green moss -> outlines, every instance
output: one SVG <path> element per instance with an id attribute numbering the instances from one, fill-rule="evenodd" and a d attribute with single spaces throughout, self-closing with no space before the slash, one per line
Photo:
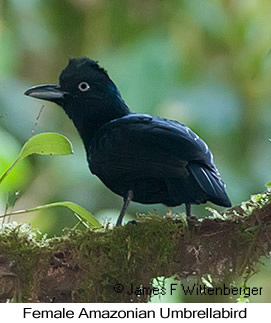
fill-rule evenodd
<path id="1" fill-rule="evenodd" d="M 23 301 L 30 301 L 36 298 L 35 292 L 37 288 L 37 282 L 38 284 L 37 276 L 39 269 L 45 270 L 46 266 L 48 267 L 48 259 L 49 255 L 48 244 L 46 237 L 41 235 L 37 230 L 33 230 L 29 225 L 19 225 L 15 223 L 5 224 L 0 232 L 0 251 L 1 257 L 8 260 L 10 269 L 11 272 L 15 272 L 19 283 L 16 295 Z"/>
<path id="2" fill-rule="evenodd" d="M 142 285 L 149 286 L 153 278 L 160 276 L 163 271 L 171 272 L 170 264 L 173 262 L 176 252 L 173 239 L 179 230 L 179 225 L 169 220 L 163 220 L 156 216 L 149 216 L 142 221 L 135 225 L 131 224 L 124 227 L 119 227 L 98 232 L 88 231 L 83 232 L 70 230 L 67 234 L 69 238 L 63 241 L 63 248 L 76 250 L 76 252 L 82 273 L 80 284 L 74 296 L 79 301 L 87 300 L 96 301 L 121 301 L 130 299 L 126 293 L 118 293 L 114 292 L 114 285 L 118 283 L 122 284 L 125 290 L 130 289 L 130 285 L 138 286 Z"/>
<path id="3" fill-rule="evenodd" d="M 188 225 L 182 214 L 162 218 L 155 215 L 140 216 L 137 223 L 110 229 L 108 227 L 94 231 L 89 229 L 83 231 L 67 229 L 62 236 L 48 239 L 37 231 L 26 225 L 7 224 L 0 231 L 0 279 L 1 272 L 5 272 L 3 283 L 9 286 L 5 279 L 8 270 L 19 282 L 13 286 L 16 292 L 12 293 L 3 292 L 2 298 L 20 296 L 17 300 L 25 301 L 90 302 L 140 302 L 149 300 L 149 295 L 127 294 L 131 286 L 151 288 L 153 280 L 158 277 L 175 277 L 179 279 L 193 276 L 198 278 L 211 277 L 215 285 L 224 279 L 231 282 L 238 275 L 247 279 L 256 271 L 256 267 L 261 256 L 269 255 L 271 248 L 270 237 L 271 213 L 270 193 L 265 193 L 260 196 L 254 197 L 244 205 L 235 207 L 220 215 L 215 214 L 209 218 L 203 219 L 189 218 Z M 115 284 L 121 284 L 123 291 L 119 292 L 114 290 Z"/>

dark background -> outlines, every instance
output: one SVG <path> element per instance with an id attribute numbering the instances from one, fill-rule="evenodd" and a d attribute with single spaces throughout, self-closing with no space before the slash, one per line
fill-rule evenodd
<path id="1" fill-rule="evenodd" d="M 31 137 L 33 128 L 35 134 L 47 131 L 59 132 L 71 139 L 74 149 L 74 155 L 52 157 L 34 156 L 22 161 L 0 187 L 0 208 L 4 211 L 9 191 L 9 205 L 15 209 L 29 208 L 56 201 L 69 200 L 84 206 L 103 223 L 114 221 L 121 207 L 121 199 L 108 190 L 98 179 L 89 172 L 82 143 L 73 125 L 60 108 L 55 105 L 24 97 L 23 92 L 32 85 L 57 82 L 59 73 L 65 66 L 70 57 L 88 56 L 99 61 L 119 87 L 121 94 L 132 111 L 152 114 L 177 120 L 187 125 L 204 139 L 211 149 L 233 204 L 239 204 L 249 198 L 251 194 L 264 191 L 266 182 L 271 180 L 270 162 L 271 158 L 270 128 L 271 122 L 271 22 L 271 2 L 267 0 L 204 0 L 174 0 L 168 1 L 144 0 L 0 0 L 0 168 L 1 174 L 15 158 L 24 142 Z M 61 233 L 64 227 L 72 227 L 78 220 L 65 209 L 58 208 L 11 218 L 10 221 L 27 222 L 52 236 Z M 267 264 L 261 272 L 251 280 L 249 286 L 264 287 L 264 296 L 251 297 L 251 301 L 271 301 L 270 262 L 263 260 Z M 149 206 L 131 203 L 128 213 L 133 216 L 139 213 L 155 212 L 162 215 L 168 210 L 161 205 Z M 193 207 L 193 212 L 199 216 L 209 215 L 205 205 Z M 182 294 L 173 298 L 163 297 L 161 301 L 186 301 Z M 43 104 L 44 108 L 35 128 L 35 121 Z M 174 209 L 174 212 L 183 212 L 183 206 Z M 201 296 L 193 301 L 209 301 Z"/>

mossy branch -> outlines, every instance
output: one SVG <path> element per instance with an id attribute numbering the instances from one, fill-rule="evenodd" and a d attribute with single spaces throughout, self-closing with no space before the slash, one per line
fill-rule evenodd
<path id="1" fill-rule="evenodd" d="M 62 236 L 48 239 L 26 225 L 6 224 L 0 232 L 0 298 L 2 302 L 12 297 L 15 301 L 31 302 L 140 302 L 148 300 L 148 296 L 129 295 L 124 291 L 128 290 L 131 283 L 135 286 L 151 286 L 152 280 L 158 277 L 174 277 L 181 279 L 190 276 L 201 277 L 205 275 L 211 275 L 214 281 L 218 282 L 235 275 L 248 277 L 255 272 L 255 268 L 261 256 L 269 256 L 271 249 L 271 193 L 267 193 L 252 196 L 251 200 L 228 210 L 222 215 L 213 210 L 213 216 L 201 220 L 193 216 L 187 224 L 186 219 L 180 216 L 162 218 L 151 215 L 139 217 L 137 225 L 131 224 L 121 227 L 82 231 L 69 229 Z M 114 291 L 114 287 L 118 283 L 125 287 L 122 293 Z"/>

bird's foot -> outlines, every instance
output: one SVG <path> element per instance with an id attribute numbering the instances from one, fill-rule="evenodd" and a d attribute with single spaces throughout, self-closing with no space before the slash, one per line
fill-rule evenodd
<path id="1" fill-rule="evenodd" d="M 126 225 L 136 225 L 139 223 L 135 220 L 130 220 L 132 221 L 128 221 Z"/>

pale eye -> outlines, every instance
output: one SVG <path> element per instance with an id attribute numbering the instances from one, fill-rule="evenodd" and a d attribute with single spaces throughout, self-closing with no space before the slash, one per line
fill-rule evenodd
<path id="1" fill-rule="evenodd" d="M 83 92 L 88 91 L 90 87 L 88 83 L 86 82 L 81 82 L 78 86 L 79 90 Z"/>

